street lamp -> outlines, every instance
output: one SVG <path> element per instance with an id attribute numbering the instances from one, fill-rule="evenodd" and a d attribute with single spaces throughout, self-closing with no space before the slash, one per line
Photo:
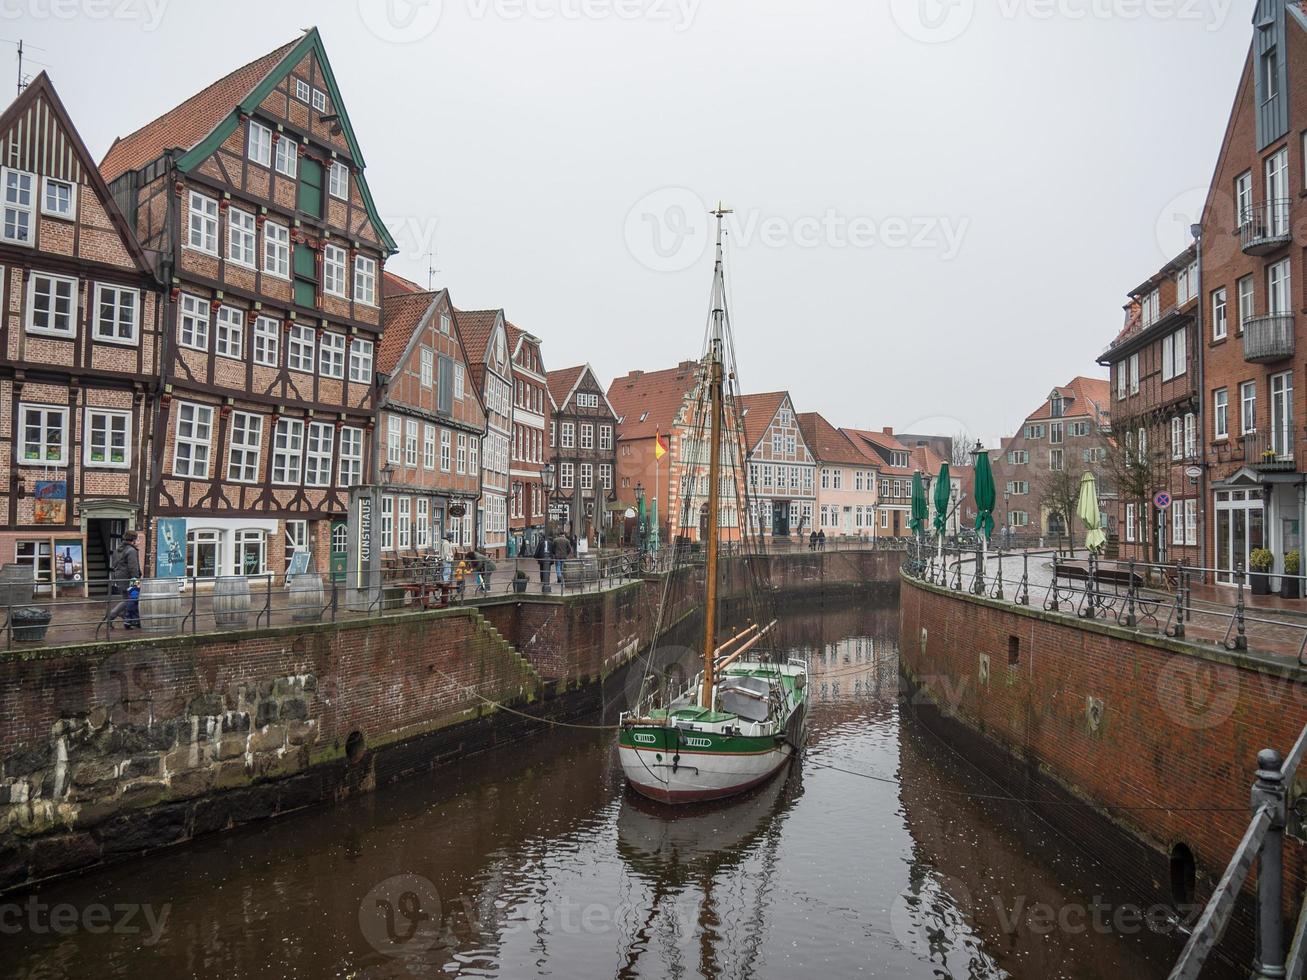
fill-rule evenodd
<path id="1" fill-rule="evenodd" d="M 395 467 L 388 461 L 382 468 L 380 472 L 383 485 L 389 485 L 393 478 L 395 471 Z"/>
<path id="2" fill-rule="evenodd" d="M 550 510 L 553 498 L 553 493 L 555 486 L 555 466 L 551 463 L 545 463 L 541 471 L 542 485 L 545 493 L 546 511 L 546 532 L 551 518 Z"/>

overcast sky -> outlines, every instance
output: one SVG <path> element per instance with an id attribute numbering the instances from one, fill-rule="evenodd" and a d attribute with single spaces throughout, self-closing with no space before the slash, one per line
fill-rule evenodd
<path id="1" fill-rule="evenodd" d="M 1100 374 L 1093 361 L 1120 328 L 1126 293 L 1187 244 L 1184 232 L 1210 178 L 1250 36 L 1253 0 L 503 0 L 271 2 L 267 0 L 2 0 L 0 37 L 28 42 L 34 71 L 46 66 L 94 154 L 230 70 L 318 25 L 365 155 L 373 194 L 403 250 L 390 268 L 426 283 L 427 249 L 435 249 L 436 278 L 461 308 L 503 307 L 512 321 L 542 337 L 548 367 L 591 361 L 605 382 L 634 368 L 658 369 L 699 353 L 711 274 L 708 207 L 720 199 L 733 208 L 730 276 L 743 386 L 750 391 L 788 388 L 801 411 L 820 410 L 837 425 L 970 431 L 989 440 L 1012 431 L 1052 388 L 1078 374 Z"/>

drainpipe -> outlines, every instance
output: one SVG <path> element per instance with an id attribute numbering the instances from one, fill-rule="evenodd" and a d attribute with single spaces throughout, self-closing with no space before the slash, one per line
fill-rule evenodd
<path id="1" fill-rule="evenodd" d="M 1204 311 L 1207 300 L 1204 284 L 1202 224 L 1193 224 L 1190 229 L 1196 244 L 1196 258 L 1198 269 L 1198 295 L 1196 359 L 1197 399 L 1197 426 L 1198 438 L 1196 448 L 1200 448 L 1199 507 L 1201 516 L 1199 565 L 1204 569 L 1208 567 L 1209 502 L 1208 483 L 1208 465 L 1204 446 L 1207 432 L 1205 414 L 1205 352 L 1207 348 Z"/>

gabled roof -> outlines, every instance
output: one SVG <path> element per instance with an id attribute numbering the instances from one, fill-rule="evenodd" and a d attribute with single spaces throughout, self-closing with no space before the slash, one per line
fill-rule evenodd
<path id="1" fill-rule="evenodd" d="M 383 271 L 383 297 L 387 298 L 397 295 L 425 292 L 423 288 L 414 282 L 389 271 Z"/>
<path id="2" fill-rule="evenodd" d="M 1037 421 L 1052 419 L 1051 397 L 1054 394 L 1061 394 L 1064 400 L 1069 402 L 1062 416 L 1070 418 L 1089 416 L 1108 415 L 1110 407 L 1110 386 L 1107 380 L 1078 376 L 1066 385 L 1056 388 L 1037 410 L 1026 418 L 1030 420 Z"/>
<path id="3" fill-rule="evenodd" d="M 490 339 L 503 314 L 501 310 L 460 311 L 457 314 L 464 341 L 470 354 L 474 360 L 484 364 Z"/>
<path id="4" fill-rule="evenodd" d="M 252 114 L 274 88 L 306 55 L 313 54 L 321 67 L 331 100 L 357 172 L 356 176 L 365 207 L 383 245 L 393 252 L 397 251 L 396 243 L 380 218 L 364 176 L 365 163 L 317 28 L 308 29 L 302 38 L 283 45 L 218 80 L 173 109 L 125 137 L 115 140 L 99 167 L 108 183 L 128 172 L 145 166 L 170 150 L 182 150 L 175 162 L 178 169 L 186 173 L 211 156 L 239 125 L 241 114 Z"/>
<path id="5" fill-rule="evenodd" d="M 834 427 L 819 412 L 797 414 L 798 423 L 806 444 L 818 463 L 858 465 L 879 465 L 881 461 L 878 455 L 874 458 L 858 448 L 845 434 Z"/>
<path id="6" fill-rule="evenodd" d="M 752 394 L 739 396 L 737 404 L 742 416 L 745 440 L 749 449 L 756 448 L 763 438 L 780 408 L 789 397 L 787 391 Z"/>
<path id="7" fill-rule="evenodd" d="M 608 391 L 608 400 L 619 420 L 619 437 L 625 439 L 653 438 L 656 432 L 669 433 L 687 397 L 695 389 L 701 367 L 698 361 L 684 361 L 673 368 L 651 372 L 635 371 L 613 381 Z"/>
<path id="8" fill-rule="evenodd" d="M 891 432 L 850 429 L 840 429 L 842 433 L 858 448 L 870 456 L 881 459 L 880 469 L 882 473 L 894 476 L 911 476 L 914 470 L 921 468 L 921 463 L 917 454 L 931 453 L 927 447 L 919 447 L 915 450 L 903 445 Z M 894 452 L 909 453 L 909 465 L 905 467 L 896 467 L 892 465 L 892 456 Z"/>
<path id="9" fill-rule="evenodd" d="M 423 292 L 407 293 L 389 298 L 384 305 L 383 330 L 377 354 L 376 371 L 390 376 L 404 359 L 413 337 L 421 325 L 429 319 L 429 314 L 438 302 L 444 290 L 433 293 Z"/>
<path id="10" fill-rule="evenodd" d="M 132 227 L 123 216 L 104 179 L 46 72 L 42 71 L 18 96 L 0 116 L 0 133 L 7 133 L 37 100 L 43 100 L 53 113 L 57 123 L 70 142 L 79 159 L 87 180 L 95 190 L 100 201 L 121 239 L 142 273 L 154 277 L 153 265 L 140 244 Z M 5 162 L 12 164 L 7 148 Z"/>
<path id="11" fill-rule="evenodd" d="M 555 407 L 560 408 L 566 403 L 589 365 L 583 364 L 573 367 L 550 371 L 546 375 L 549 394 Z"/>

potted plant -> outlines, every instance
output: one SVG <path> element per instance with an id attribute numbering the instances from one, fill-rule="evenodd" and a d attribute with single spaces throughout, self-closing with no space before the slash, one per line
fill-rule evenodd
<path id="1" fill-rule="evenodd" d="M 527 592 L 528 578 L 523 570 L 519 569 L 513 579 L 513 588 L 515 593 L 523 593 Z"/>
<path id="2" fill-rule="evenodd" d="M 1302 598 L 1303 590 L 1303 582 L 1298 576 L 1300 571 L 1301 557 L 1299 549 L 1294 549 L 1287 552 L 1284 559 L 1284 574 L 1281 578 L 1281 588 L 1280 593 L 1283 598 L 1296 599 Z"/>
<path id="3" fill-rule="evenodd" d="M 1251 591 L 1254 595 L 1268 595 L 1270 591 L 1269 582 L 1269 573 L 1274 561 L 1274 555 L 1269 549 L 1259 548 L 1250 552 L 1249 561 L 1250 572 L 1249 577 L 1249 583 Z"/>

